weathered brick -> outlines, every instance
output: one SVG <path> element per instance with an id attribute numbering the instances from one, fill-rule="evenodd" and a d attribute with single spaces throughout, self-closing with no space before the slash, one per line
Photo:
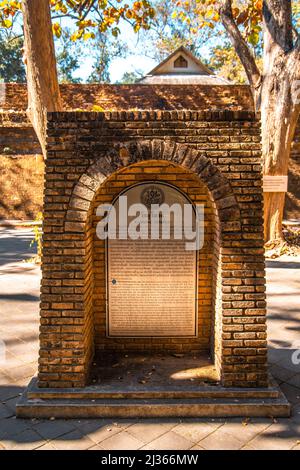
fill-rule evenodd
<path id="1" fill-rule="evenodd" d="M 61 113 L 49 115 L 47 171 L 45 193 L 44 250 L 41 315 L 40 385 L 63 387 L 83 386 L 86 382 L 95 344 L 98 350 L 141 351 L 197 352 L 208 349 L 215 322 L 216 360 L 221 368 L 223 385 L 228 386 L 259 386 L 266 382 L 265 281 L 262 227 L 262 201 L 259 135 L 260 129 L 252 114 L 245 113 L 184 111 L 132 111 L 97 113 Z M 199 256 L 198 317 L 198 338 L 133 338 L 115 339 L 106 337 L 105 245 L 95 238 L 96 219 L 93 212 L 95 204 L 112 201 L 121 190 L 133 184 L 148 181 L 168 181 L 190 196 L 195 203 L 205 203 L 205 244 Z"/>

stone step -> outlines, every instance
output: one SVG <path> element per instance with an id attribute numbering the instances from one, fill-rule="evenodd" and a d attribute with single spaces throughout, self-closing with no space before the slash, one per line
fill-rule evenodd
<path id="1" fill-rule="evenodd" d="M 40 398 L 44 400 L 61 399 L 133 399 L 147 399 L 151 398 L 174 399 L 180 399 L 187 398 L 191 399 L 196 398 L 231 398 L 235 397 L 242 398 L 258 398 L 262 399 L 267 398 L 278 398 L 279 394 L 276 390 L 264 390 L 256 392 L 245 392 L 235 391 L 213 390 L 211 389 L 191 391 L 182 389 L 183 390 L 173 390 L 169 391 L 152 389 L 139 391 L 133 390 L 120 391 L 114 390 L 101 391 L 71 392 L 58 392 L 36 393 L 32 392 L 28 394 L 28 399 L 38 399 Z"/>
<path id="2" fill-rule="evenodd" d="M 77 400 L 68 400 L 64 399 L 50 400 L 35 399 L 30 400 L 24 395 L 16 406 L 17 417 L 22 418 L 115 418 L 149 418 L 160 417 L 164 418 L 171 417 L 269 417 L 290 417 L 290 405 L 284 397 L 268 399 L 210 399 L 206 398 L 190 399 L 159 399 L 137 400 L 130 399 L 118 400 L 89 400 L 85 399 Z"/>
<path id="3" fill-rule="evenodd" d="M 122 391 L 121 386 L 118 390 L 108 389 L 103 390 L 100 386 L 88 387 L 81 389 L 39 389 L 34 378 L 16 406 L 17 417 L 60 418 L 73 418 L 112 417 L 116 418 L 161 417 L 227 417 L 232 416 L 241 417 L 245 416 L 254 417 L 272 416 L 277 417 L 287 417 L 290 413 L 290 405 L 276 384 L 273 381 L 268 389 L 249 389 L 225 388 L 218 386 L 204 386 L 194 390 L 188 389 L 159 390 L 151 389 L 139 391 L 127 389 Z"/>
<path id="4" fill-rule="evenodd" d="M 107 387 L 103 388 L 99 386 L 95 387 L 87 387 L 83 389 L 39 389 L 35 387 L 30 388 L 27 393 L 28 400 L 37 399 L 50 400 L 61 399 L 66 400 L 71 399 L 76 400 L 109 399 L 181 399 L 212 398 L 229 399 L 233 398 L 246 399 L 255 398 L 259 399 L 272 398 L 278 398 L 280 395 L 278 388 L 274 387 L 263 389 L 239 389 L 235 388 L 229 389 L 218 386 L 208 386 L 191 388 L 182 387 L 166 389 L 150 387 L 142 389 L 137 389 L 137 387 L 127 388 L 122 390 L 122 387 L 118 388 L 113 388 Z"/>

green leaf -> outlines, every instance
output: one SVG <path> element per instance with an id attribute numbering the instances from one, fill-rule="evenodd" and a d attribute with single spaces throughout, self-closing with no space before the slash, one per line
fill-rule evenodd
<path id="1" fill-rule="evenodd" d="M 253 32 L 249 37 L 248 39 L 251 45 L 256 46 L 258 44 L 259 40 L 259 34 L 255 32 Z"/>

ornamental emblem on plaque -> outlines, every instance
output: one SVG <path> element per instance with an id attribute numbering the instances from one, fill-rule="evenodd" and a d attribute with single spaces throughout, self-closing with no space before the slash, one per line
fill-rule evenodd
<path id="1" fill-rule="evenodd" d="M 152 205 L 156 204 L 160 205 L 164 203 L 165 199 L 165 195 L 163 190 L 158 186 L 153 185 L 144 189 L 141 194 L 141 202 L 150 210 Z"/>

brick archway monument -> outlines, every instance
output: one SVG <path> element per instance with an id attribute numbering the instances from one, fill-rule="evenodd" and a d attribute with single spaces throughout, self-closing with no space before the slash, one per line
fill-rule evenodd
<path id="1" fill-rule="evenodd" d="M 288 403 L 269 380 L 267 370 L 266 313 L 262 205 L 262 179 L 258 124 L 251 113 L 197 113 L 187 112 L 155 113 L 54 113 L 49 116 L 45 189 L 39 373 L 17 407 L 19 416 L 173 416 L 284 415 L 289 413 Z M 199 271 L 198 294 L 200 330 L 194 339 L 145 339 L 137 338 L 108 340 L 105 335 L 106 278 L 104 245 L 97 241 L 95 234 L 95 209 L 100 200 L 109 202 L 123 190 L 148 181 L 169 184 L 191 197 L 204 203 L 207 214 L 207 242 L 199 256 Z M 104 353 L 109 348 L 132 353 L 135 348 L 145 350 L 153 348 L 185 353 L 207 347 L 209 342 L 220 384 L 206 387 L 202 384 L 186 393 L 182 390 L 160 392 L 161 402 L 156 410 L 152 400 L 159 397 L 148 390 L 146 396 L 135 390 L 128 395 L 122 390 L 107 395 L 100 386 L 95 386 L 90 382 L 91 364 L 98 348 Z M 113 402 L 116 397 L 124 398 L 124 402 Z M 37 398 L 44 398 L 43 404 L 36 402 Z"/>

